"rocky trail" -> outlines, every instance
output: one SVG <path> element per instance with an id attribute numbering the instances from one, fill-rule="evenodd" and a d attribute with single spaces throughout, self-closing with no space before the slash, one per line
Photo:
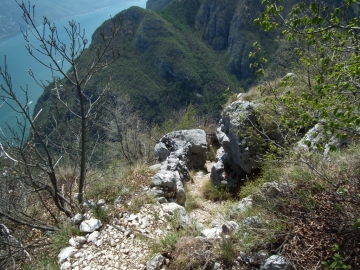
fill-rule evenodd
<path id="1" fill-rule="evenodd" d="M 146 269 L 146 263 L 150 259 L 151 249 L 151 244 L 164 236 L 172 229 L 168 223 L 168 217 L 171 216 L 174 209 L 185 209 L 174 203 L 164 204 L 144 205 L 138 213 L 121 212 L 120 208 L 109 223 L 103 225 L 99 231 L 95 231 L 84 236 L 78 236 L 69 240 L 69 246 L 62 250 L 58 257 L 61 270 L 69 269 L 78 270 L 91 270 L 96 269 L 100 270 L 121 269 L 125 270 L 130 269 Z M 208 162 L 206 164 L 207 172 L 201 171 L 196 172 L 191 182 L 187 183 L 188 195 L 193 197 L 200 205 L 188 214 L 189 220 L 196 220 L 197 223 L 207 225 L 211 223 L 216 215 L 216 210 L 221 207 L 221 203 L 204 200 L 201 190 L 204 183 L 210 179 L 210 170 L 214 163 Z"/>
<path id="2" fill-rule="evenodd" d="M 248 197 L 230 206 L 223 203 L 206 200 L 203 195 L 203 187 L 210 179 L 210 171 L 212 180 L 219 180 L 223 175 L 223 165 L 206 161 L 207 153 L 206 133 L 198 129 L 178 131 L 166 134 L 155 147 L 155 153 L 161 163 L 150 168 L 155 171 L 148 186 L 144 186 L 132 198 L 114 205 L 110 219 L 104 224 L 92 217 L 92 207 L 106 207 L 104 200 L 100 200 L 91 206 L 89 211 L 77 221 L 73 218 L 72 222 L 80 225 L 81 236 L 72 237 L 69 241 L 69 246 L 61 250 L 57 258 L 62 270 L 90 270 L 95 269 L 100 270 L 121 269 L 125 270 L 136 269 L 150 270 L 173 269 L 192 269 L 200 265 L 205 269 L 248 269 L 248 265 L 261 266 L 260 270 L 269 270 L 274 265 L 281 267 L 288 267 L 283 257 L 277 256 L 273 257 L 261 252 L 254 257 L 242 252 L 235 254 L 233 249 L 229 246 L 229 239 L 241 229 L 259 226 L 262 220 L 257 216 L 250 216 L 238 221 L 226 219 L 225 213 L 230 211 L 232 216 L 240 215 L 252 205 L 252 197 Z M 284 187 L 276 183 L 268 183 L 261 188 L 264 196 L 283 193 Z M 151 197 L 153 203 L 149 204 L 144 203 L 138 212 L 130 212 L 126 206 L 145 199 Z M 223 249 L 231 262 L 230 264 L 225 261 L 223 255 L 219 256 L 220 242 L 224 245 Z"/>

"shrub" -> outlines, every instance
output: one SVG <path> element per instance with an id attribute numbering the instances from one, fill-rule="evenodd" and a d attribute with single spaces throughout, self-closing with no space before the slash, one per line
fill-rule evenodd
<path id="1" fill-rule="evenodd" d="M 202 188 L 202 192 L 205 198 L 214 201 L 220 201 L 229 200 L 234 198 L 234 193 L 230 191 L 230 190 L 227 186 L 223 185 L 219 185 L 219 186 L 214 185 L 212 181 L 210 180 L 205 183 Z"/>
<path id="2" fill-rule="evenodd" d="M 220 252 L 220 256 L 224 261 L 227 264 L 232 264 L 235 260 L 237 256 L 236 255 L 236 248 L 234 243 L 234 239 L 230 237 L 229 238 L 223 237 L 220 242 L 219 245 Z"/>

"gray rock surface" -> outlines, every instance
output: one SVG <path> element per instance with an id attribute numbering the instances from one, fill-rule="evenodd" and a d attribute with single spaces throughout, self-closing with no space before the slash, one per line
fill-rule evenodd
<path id="1" fill-rule="evenodd" d="M 89 242 L 96 243 L 98 239 L 99 235 L 100 237 L 100 232 L 98 231 L 93 231 L 88 237 L 86 241 Z"/>
<path id="2" fill-rule="evenodd" d="M 299 150 L 305 151 L 316 150 L 317 148 L 317 144 L 324 146 L 324 155 L 327 155 L 330 151 L 332 147 L 336 147 L 336 149 L 341 149 L 345 147 L 349 144 L 349 141 L 345 139 L 340 139 L 335 136 L 328 131 L 325 131 L 323 124 L 318 123 L 305 134 L 305 135 L 296 145 Z"/>
<path id="3" fill-rule="evenodd" d="M 165 217 L 176 218 L 178 219 L 179 225 L 183 226 L 187 224 L 188 222 L 188 216 L 186 211 L 185 208 L 178 204 L 174 203 L 165 203 L 161 205 L 161 206 L 164 213 Z"/>
<path id="4" fill-rule="evenodd" d="M 91 218 L 91 219 L 83 221 L 80 225 L 80 231 L 83 232 L 88 233 L 95 232 L 93 231 L 100 229 L 102 225 L 101 221 L 97 219 Z"/>
<path id="5" fill-rule="evenodd" d="M 263 195 L 268 198 L 276 198 L 285 194 L 289 193 L 295 186 L 294 184 L 286 183 L 271 182 L 267 182 L 263 184 L 260 190 Z"/>
<path id="6" fill-rule="evenodd" d="M 250 227 L 256 227 L 260 225 L 261 223 L 261 222 L 260 218 L 256 216 L 251 216 L 253 217 L 249 217 L 245 218 L 242 222 L 242 226 L 243 225 Z"/>
<path id="7" fill-rule="evenodd" d="M 150 195 L 158 199 L 160 203 L 171 201 L 175 202 L 181 205 L 185 205 L 186 201 L 186 196 L 184 187 L 184 183 L 190 180 L 190 174 L 189 169 L 196 168 L 200 168 L 204 167 L 206 161 L 207 151 L 206 135 L 204 131 L 199 129 L 192 130 L 182 130 L 169 133 L 162 137 L 159 143 L 155 147 L 155 151 L 159 161 L 162 161 L 160 169 L 152 178 L 151 184 L 152 188 L 148 193 Z"/>
<path id="8" fill-rule="evenodd" d="M 63 248 L 60 252 L 58 256 L 58 263 L 61 264 L 66 261 L 68 257 L 69 257 L 77 251 L 77 249 L 73 247 L 67 247 Z"/>
<path id="9" fill-rule="evenodd" d="M 72 220 L 72 223 L 76 225 L 80 224 L 83 219 L 83 215 L 82 215 L 78 213 L 79 214 L 75 214 L 73 218 L 72 216 L 71 222 Z"/>
<path id="10" fill-rule="evenodd" d="M 165 262 L 165 257 L 164 257 L 160 254 L 156 254 L 148 261 L 146 270 L 160 270 L 162 266 Z"/>
<path id="11" fill-rule="evenodd" d="M 228 222 L 218 224 L 214 227 L 213 228 L 203 229 L 201 232 L 201 236 L 202 236 L 209 239 L 213 239 L 222 237 L 226 236 L 231 235 L 237 232 L 239 228 L 239 226 L 236 222 L 232 221 L 228 221 Z"/>
<path id="12" fill-rule="evenodd" d="M 277 255 L 273 255 L 266 259 L 264 263 L 261 267 L 260 270 L 286 270 L 291 269 L 291 267 L 284 257 Z"/>
<path id="13" fill-rule="evenodd" d="M 233 187 L 237 187 L 239 183 L 246 175 L 251 173 L 259 168 L 257 157 L 262 154 L 264 141 L 257 134 L 253 126 L 256 126 L 257 121 L 256 120 L 255 113 L 256 105 L 250 102 L 238 100 L 232 103 L 223 110 L 221 119 L 216 134 L 221 146 L 217 153 L 217 164 L 212 168 L 211 175 L 212 181 L 216 184 L 224 184 Z"/>
<path id="14" fill-rule="evenodd" d="M 70 269 L 71 265 L 71 263 L 69 262 L 65 262 L 61 265 L 60 270 L 65 270 Z"/>
<path id="15" fill-rule="evenodd" d="M 175 156 L 179 158 L 185 162 L 188 169 L 197 168 L 202 168 L 206 161 L 207 153 L 207 149 L 206 134 L 204 130 L 198 129 L 191 130 L 185 130 L 175 131 L 167 134 L 161 138 L 159 142 L 155 147 L 155 153 L 157 156 L 159 161 L 162 162 L 166 160 L 166 158 L 170 156 L 170 153 L 175 152 Z"/>

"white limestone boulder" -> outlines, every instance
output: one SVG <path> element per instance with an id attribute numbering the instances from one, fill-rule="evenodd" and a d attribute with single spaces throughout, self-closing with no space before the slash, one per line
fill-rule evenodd
<path id="1" fill-rule="evenodd" d="M 100 229 L 102 226 L 102 225 L 101 221 L 97 219 L 91 218 L 91 219 L 83 221 L 80 225 L 80 231 L 86 233 L 91 233 L 95 231 L 96 230 Z"/>

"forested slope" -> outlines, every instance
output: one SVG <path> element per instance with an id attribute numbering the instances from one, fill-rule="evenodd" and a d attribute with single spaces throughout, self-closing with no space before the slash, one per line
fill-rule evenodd
<path id="1" fill-rule="evenodd" d="M 121 31 L 116 38 L 115 43 L 122 55 L 114 65 L 97 74 L 97 85 L 111 76 L 111 93 L 117 96 L 129 95 L 131 101 L 135 108 L 140 111 L 147 120 L 160 123 L 166 119 L 171 111 L 186 108 L 191 102 L 199 114 L 218 117 L 225 100 L 224 92 L 228 87 L 231 92 L 239 92 L 256 82 L 255 72 L 249 67 L 250 61 L 248 56 L 253 47 L 253 43 L 259 40 L 264 46 L 266 54 L 274 53 L 279 48 L 274 39 L 277 34 L 268 34 L 260 31 L 254 24 L 254 20 L 261 12 L 261 0 L 227 0 L 223 1 L 205 0 L 184 0 L 186 1 L 158 2 L 154 1 L 148 2 L 148 7 L 158 9 L 156 4 L 160 4 L 165 7 L 160 10 L 144 10 L 140 8 L 133 7 L 117 15 L 122 21 Z M 93 35 L 91 47 L 82 55 L 80 66 L 86 66 L 90 64 L 100 40 L 100 28 Z M 46 99 L 46 92 L 41 98 L 37 108 L 44 107 L 43 103 Z M 100 27 L 107 30 L 111 25 L 111 21 L 107 21 Z M 93 85 L 93 90 L 98 86 Z"/>

